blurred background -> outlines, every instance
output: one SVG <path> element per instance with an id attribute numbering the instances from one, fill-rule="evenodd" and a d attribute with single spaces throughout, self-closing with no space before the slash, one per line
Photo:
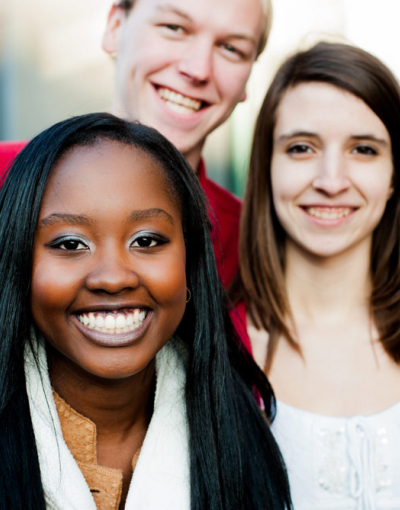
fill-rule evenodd
<path id="1" fill-rule="evenodd" d="M 89 112 L 109 110 L 113 84 L 113 61 L 101 50 L 101 39 L 112 0 L 0 0 L 0 140 L 18 140 L 31 138 L 43 129 L 64 118 Z M 400 32 L 399 28 L 400 0 L 285 0 L 273 0 L 274 14 L 272 32 L 266 49 L 255 65 L 248 86 L 248 99 L 237 107 L 232 117 L 208 139 L 205 153 L 209 175 L 241 197 L 245 183 L 249 152 L 255 118 L 272 76 L 284 58 L 298 49 L 304 49 L 319 40 L 338 40 L 355 44 L 377 56 L 392 69 L 396 76 L 400 78 Z"/>

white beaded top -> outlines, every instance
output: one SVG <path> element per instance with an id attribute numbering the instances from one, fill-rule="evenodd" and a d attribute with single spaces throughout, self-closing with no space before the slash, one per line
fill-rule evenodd
<path id="1" fill-rule="evenodd" d="M 400 402 L 382 412 L 368 416 L 340 417 L 332 417 L 315 414 L 292 407 L 279 401 L 277 405 L 277 413 L 272 429 L 284 457 L 288 472 L 294 506 L 294 510 L 400 510 Z"/>

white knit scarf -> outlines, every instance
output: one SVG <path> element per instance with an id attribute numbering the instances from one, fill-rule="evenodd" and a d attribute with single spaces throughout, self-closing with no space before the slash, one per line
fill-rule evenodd
<path id="1" fill-rule="evenodd" d="M 169 341 L 156 357 L 156 388 L 153 414 L 131 482 L 125 506 L 125 510 L 190 510 L 190 484 L 188 438 L 188 428 L 184 393 L 185 375 L 183 346 L 178 340 L 174 339 Z M 38 352 L 39 368 L 29 347 L 26 351 L 25 369 L 27 389 L 31 415 L 38 451 L 43 486 L 48 510 L 96 510 L 96 506 L 87 484 L 78 466 L 64 441 L 49 379 L 45 346 L 39 342 Z"/>

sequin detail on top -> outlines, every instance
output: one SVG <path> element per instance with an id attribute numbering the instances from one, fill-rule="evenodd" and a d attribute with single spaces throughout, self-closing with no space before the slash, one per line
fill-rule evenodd
<path id="1" fill-rule="evenodd" d="M 276 419 L 271 427 L 284 458 L 288 472 L 294 506 L 296 510 L 400 510 L 400 402 L 385 411 L 369 416 L 360 416 L 340 418 L 314 414 L 278 402 Z"/>
<path id="2" fill-rule="evenodd" d="M 351 418 L 345 425 L 338 427 L 315 427 L 314 457 L 320 460 L 316 464 L 315 480 L 319 491 L 326 495 L 345 496 L 349 494 L 355 499 L 361 501 L 361 508 L 374 508 L 375 493 L 385 494 L 389 499 L 391 495 L 390 489 L 393 483 L 393 474 L 390 468 L 390 458 L 389 441 L 386 428 L 381 426 L 369 427 L 366 418 Z"/>

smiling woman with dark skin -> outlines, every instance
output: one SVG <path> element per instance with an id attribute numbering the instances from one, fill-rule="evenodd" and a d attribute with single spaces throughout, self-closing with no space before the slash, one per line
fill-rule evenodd
<path id="1" fill-rule="evenodd" d="M 103 114 L 93 114 L 61 122 L 34 138 L 17 158 L 0 191 L 0 336 L 0 509 L 26 510 L 165 509 L 290 509 L 288 485 L 280 453 L 254 397 L 254 388 L 264 400 L 268 420 L 274 417 L 274 399 L 268 381 L 239 343 L 230 325 L 224 292 L 219 282 L 209 232 L 208 214 L 198 180 L 178 151 L 156 131 Z"/>

